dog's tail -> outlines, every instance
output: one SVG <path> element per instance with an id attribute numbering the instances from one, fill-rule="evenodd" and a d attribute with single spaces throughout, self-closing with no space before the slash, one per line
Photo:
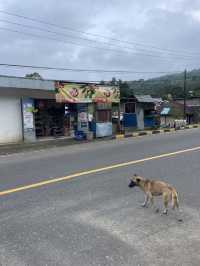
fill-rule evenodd
<path id="1" fill-rule="evenodd" d="M 179 208 L 179 204 L 178 195 L 177 191 L 174 189 L 172 189 L 172 207 L 173 209 L 178 208 Z"/>

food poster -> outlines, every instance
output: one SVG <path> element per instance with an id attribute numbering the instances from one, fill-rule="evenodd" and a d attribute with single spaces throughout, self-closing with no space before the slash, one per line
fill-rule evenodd
<path id="1" fill-rule="evenodd" d="M 106 103 L 119 102 L 120 100 L 120 95 L 119 88 L 116 86 L 105 86 L 94 84 L 85 84 L 57 82 L 55 83 L 56 97 L 56 101 L 59 102 L 80 103 L 89 103 L 93 102 Z"/>
<path id="2" fill-rule="evenodd" d="M 78 130 L 88 131 L 88 108 L 87 104 L 79 104 L 77 105 L 78 115 Z"/>

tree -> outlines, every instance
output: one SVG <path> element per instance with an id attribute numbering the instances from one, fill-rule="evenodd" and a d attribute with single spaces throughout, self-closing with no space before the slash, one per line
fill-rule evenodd
<path id="1" fill-rule="evenodd" d="M 103 80 L 101 80 L 100 83 L 100 85 L 105 85 L 105 81 Z"/>
<path id="2" fill-rule="evenodd" d="M 35 72 L 28 74 L 25 75 L 25 78 L 38 79 L 43 79 L 41 75 L 39 73 Z"/>
<path id="3" fill-rule="evenodd" d="M 117 81 L 115 77 L 113 77 L 111 81 L 111 85 L 117 85 Z"/>
<path id="4" fill-rule="evenodd" d="M 121 82 L 119 83 L 120 93 L 120 97 L 123 98 L 129 97 L 132 96 L 133 92 L 130 88 L 128 83 L 126 82 Z"/>

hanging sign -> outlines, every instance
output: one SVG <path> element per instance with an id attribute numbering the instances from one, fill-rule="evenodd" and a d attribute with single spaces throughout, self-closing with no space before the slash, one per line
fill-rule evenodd
<path id="1" fill-rule="evenodd" d="M 56 101 L 59 102 L 80 103 L 89 103 L 93 102 L 102 103 L 106 103 L 119 102 L 120 100 L 120 96 L 119 87 L 117 86 L 106 86 L 95 84 L 80 84 L 72 83 L 57 82 L 55 83 L 56 97 Z"/>

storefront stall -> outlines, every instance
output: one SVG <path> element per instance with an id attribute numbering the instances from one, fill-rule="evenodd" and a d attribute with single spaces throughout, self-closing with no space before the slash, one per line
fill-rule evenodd
<path id="1" fill-rule="evenodd" d="M 96 106 L 96 137 L 102 137 L 111 136 L 112 134 L 112 103 L 97 103 Z"/>
<path id="2" fill-rule="evenodd" d="M 73 105 L 76 110 L 77 114 L 74 118 L 74 123 L 70 125 L 71 130 L 82 132 L 83 132 L 87 135 L 90 131 L 94 133 L 94 136 L 99 137 L 112 136 L 112 103 L 119 103 L 120 97 L 119 88 L 116 86 L 104 86 L 96 84 L 58 82 L 57 82 L 55 83 L 56 95 L 56 101 L 59 103 L 67 103 Z"/>
<path id="3" fill-rule="evenodd" d="M 34 115 L 35 119 L 35 127 L 36 137 L 60 136 L 64 135 L 64 130 L 65 110 L 65 105 L 60 103 L 58 103 L 54 100 L 44 99 L 35 99 L 34 103 L 35 105 L 35 111 Z"/>

